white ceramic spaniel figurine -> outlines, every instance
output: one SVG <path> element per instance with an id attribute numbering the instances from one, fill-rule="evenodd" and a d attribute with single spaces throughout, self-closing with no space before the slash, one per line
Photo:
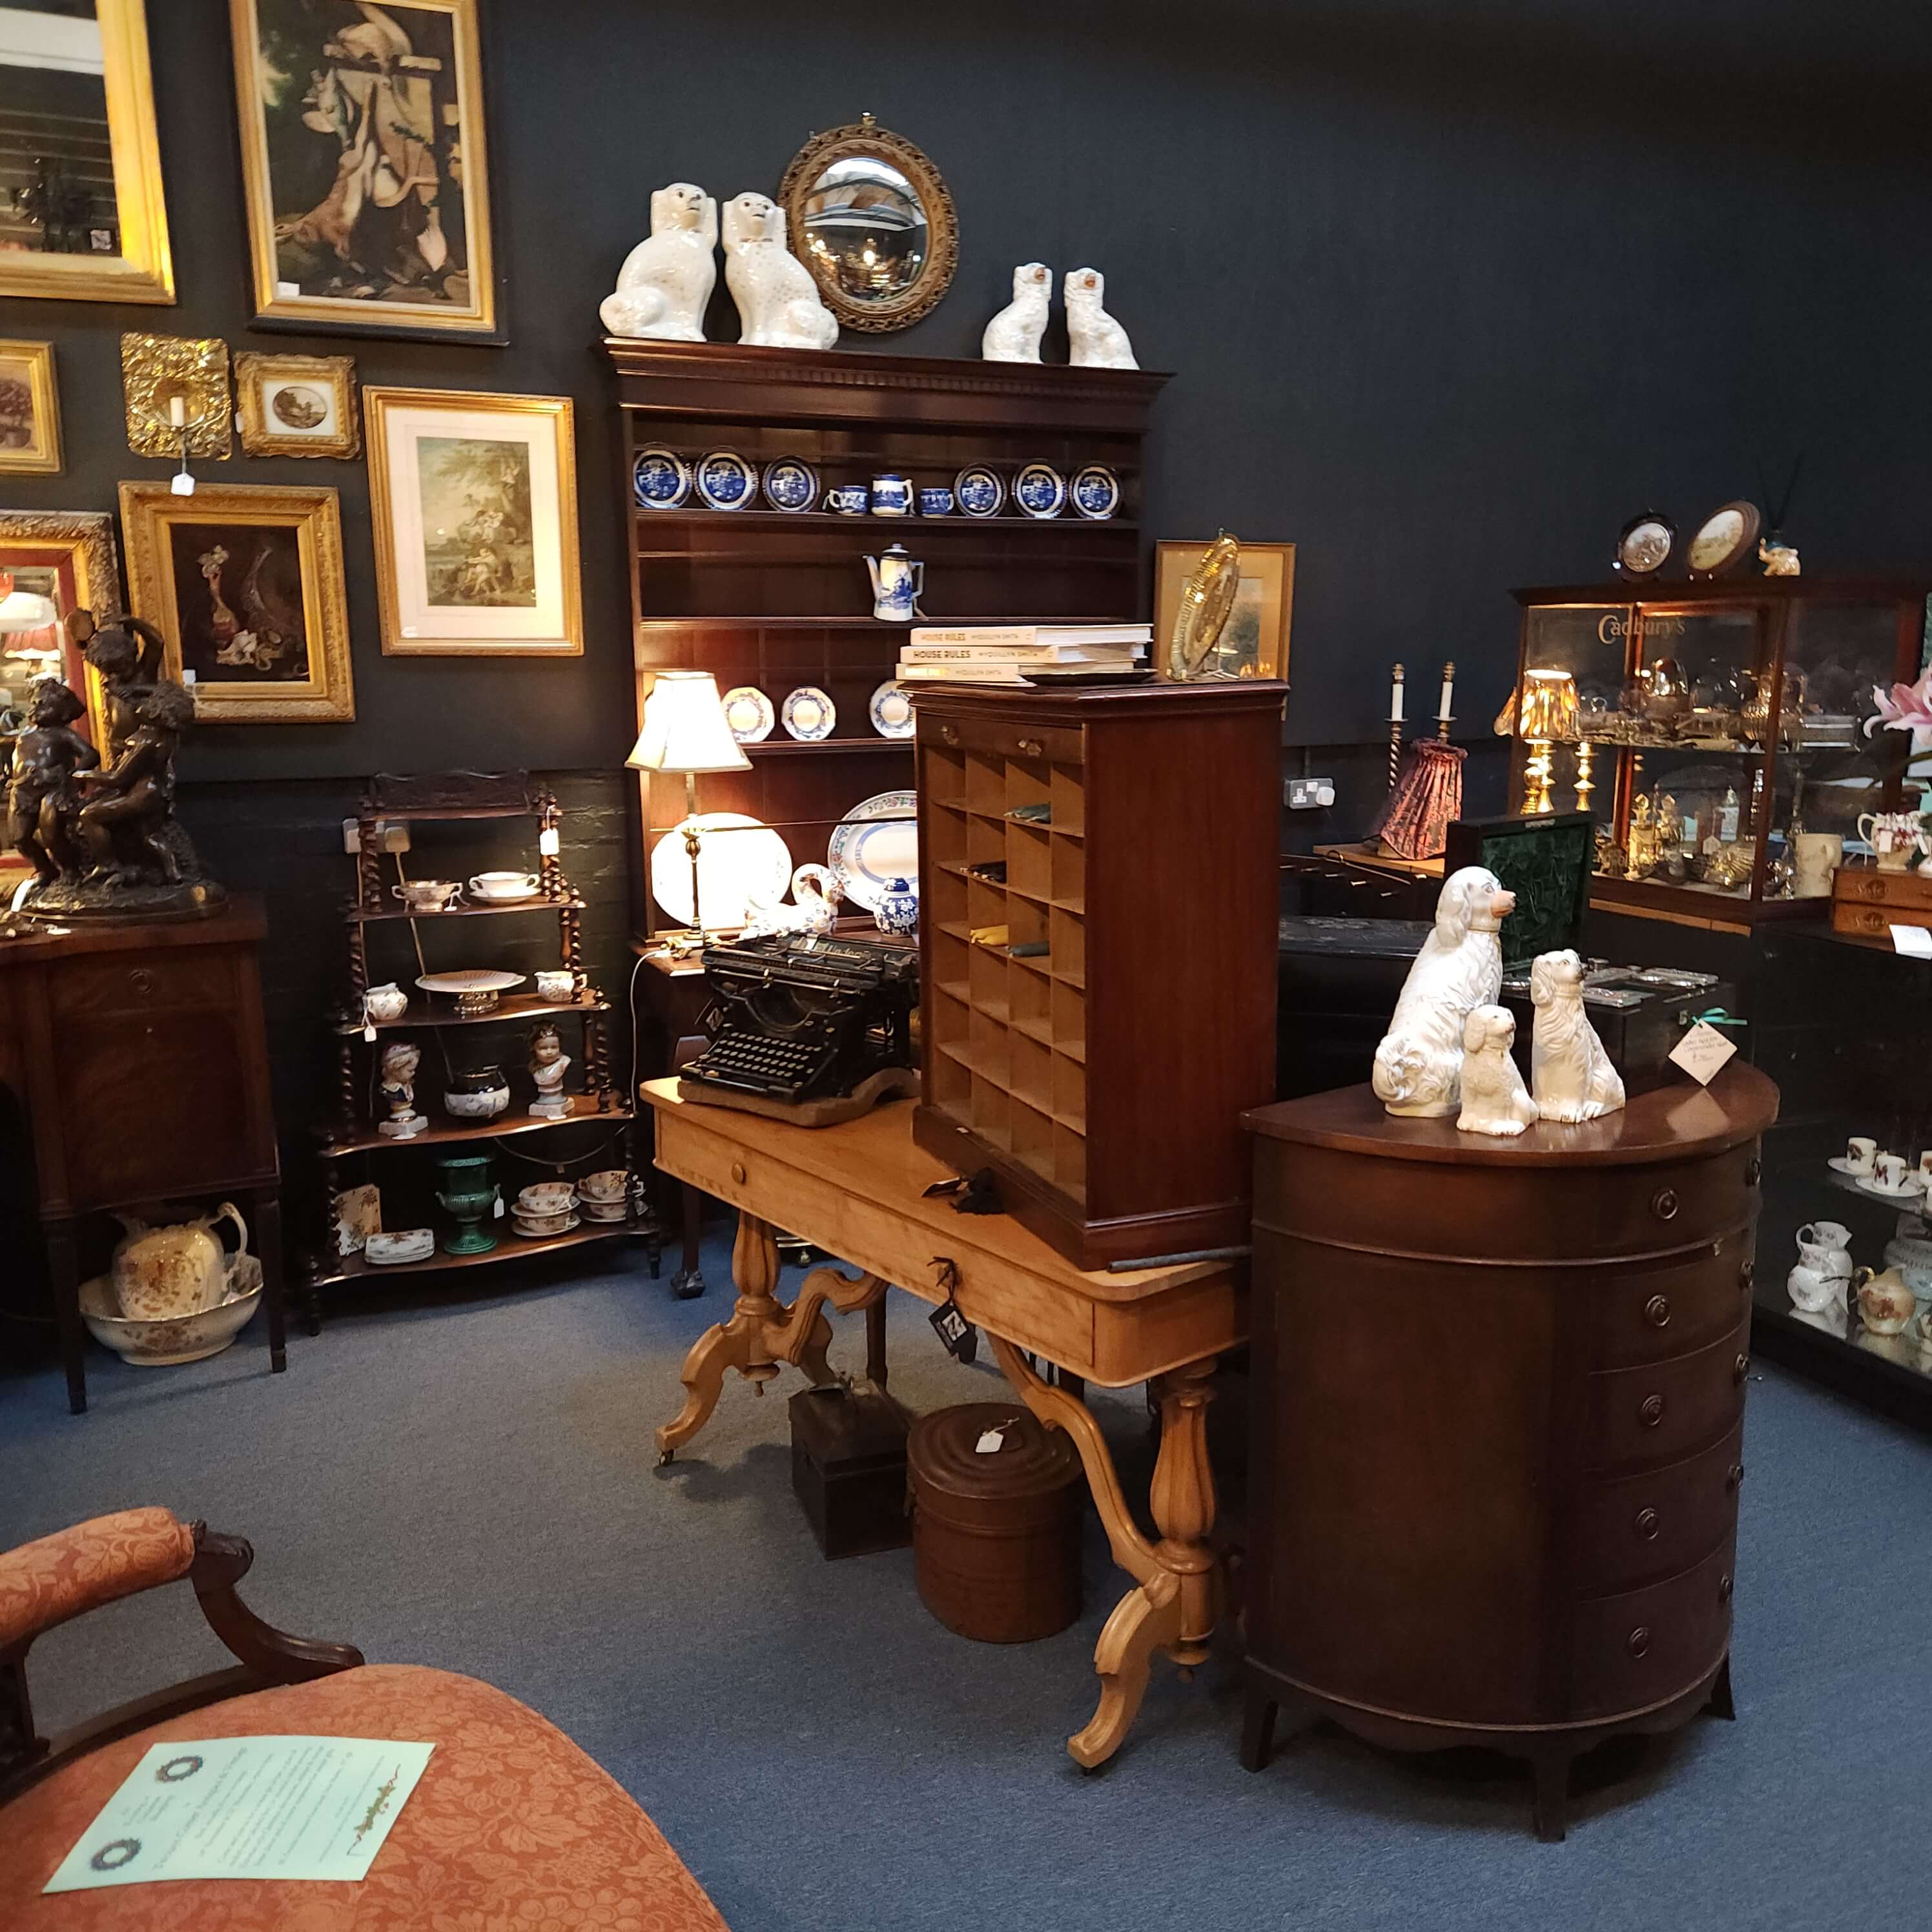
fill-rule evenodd
<path id="1" fill-rule="evenodd" d="M 1138 368 L 1126 331 L 1103 308 L 1104 278 L 1091 267 L 1068 272 L 1064 283 L 1072 365 L 1132 369 Z"/>
<path id="2" fill-rule="evenodd" d="M 826 350 L 835 346 L 839 331 L 836 319 L 824 304 L 810 272 L 786 248 L 784 212 L 765 195 L 746 191 L 728 203 L 723 214 L 727 284 L 740 312 L 742 342 L 749 345 Z"/>
<path id="3" fill-rule="evenodd" d="M 1575 951 L 1558 950 L 1538 955 L 1532 966 L 1530 993 L 1535 1013 L 1531 1056 L 1532 1090 L 1543 1119 L 1568 1124 L 1580 1124 L 1621 1108 L 1625 1103 L 1624 1084 L 1587 1018 L 1582 997 L 1583 968 Z"/>
<path id="4" fill-rule="evenodd" d="M 982 351 L 983 360 L 1039 364 L 1041 342 L 1048 320 L 1051 290 L 1051 272 L 1045 264 L 1036 262 L 1019 265 L 1012 271 L 1013 300 L 990 320 L 982 334 Z"/>
<path id="5" fill-rule="evenodd" d="M 1511 1052 L 1515 1036 L 1515 1020 L 1508 1009 L 1499 1005 L 1484 1004 L 1473 1008 L 1463 1024 L 1464 1054 L 1460 1075 L 1461 1108 L 1456 1124 L 1459 1131 L 1514 1137 L 1539 1118 L 1538 1106 L 1526 1088 Z"/>
<path id="6" fill-rule="evenodd" d="M 716 284 L 718 214 L 716 200 L 694 184 L 680 182 L 659 189 L 651 196 L 651 233 L 630 252 L 620 273 L 615 291 L 601 304 L 600 316 L 611 335 L 701 342 L 704 312 Z"/>
<path id="7" fill-rule="evenodd" d="M 1480 866 L 1461 868 L 1447 880 L 1438 898 L 1434 928 L 1410 969 L 1387 1034 L 1376 1050 L 1372 1088 L 1391 1115 L 1430 1118 L 1449 1117 L 1459 1112 L 1465 1022 L 1474 1007 L 1496 1002 L 1502 982 L 1501 922 L 1514 908 L 1514 894 L 1503 889 L 1494 874 Z"/>

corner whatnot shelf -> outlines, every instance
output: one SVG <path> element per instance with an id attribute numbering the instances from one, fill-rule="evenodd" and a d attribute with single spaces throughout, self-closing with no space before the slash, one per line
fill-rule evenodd
<path id="1" fill-rule="evenodd" d="M 560 857 L 562 813 L 554 794 L 523 772 L 404 778 L 380 775 L 371 782 L 358 808 L 356 899 L 342 910 L 349 955 L 349 996 L 330 1023 L 337 1049 L 337 1112 L 316 1127 L 325 1215 L 323 1234 L 304 1270 L 309 1332 L 319 1333 L 321 1288 L 392 1274 L 420 1274 L 545 1254 L 628 1234 L 649 1240 L 652 1275 L 658 1272 L 658 1226 L 644 1202 L 631 1138 L 635 1108 L 613 1087 L 607 1025 L 611 1004 L 584 976 L 579 916 L 586 904 L 563 874 Z M 506 1235 L 487 1252 L 449 1253 L 441 1246 L 419 1262 L 378 1264 L 338 1250 L 333 1203 L 340 1188 L 340 1162 L 346 1158 L 544 1133 L 601 1122 L 613 1126 L 622 1143 L 621 1163 L 629 1176 L 625 1219 L 540 1238 Z M 363 1112 L 359 1098 L 373 1080 L 359 1048 L 411 1030 L 514 1025 L 533 1018 L 581 1018 L 586 1092 L 570 1096 L 571 1112 L 555 1120 L 518 1112 L 476 1122 L 454 1119 L 418 1102 L 430 1124 L 409 1138 L 386 1137 Z M 430 920 L 547 912 L 557 917 L 562 966 L 573 976 L 574 993 L 562 1000 L 532 994 L 507 995 L 483 1014 L 436 1009 L 380 1020 L 368 1014 L 370 928 L 396 920 Z M 535 817 L 538 824 L 538 898 L 510 904 L 415 911 L 386 905 L 380 858 L 384 825 L 498 820 Z"/>

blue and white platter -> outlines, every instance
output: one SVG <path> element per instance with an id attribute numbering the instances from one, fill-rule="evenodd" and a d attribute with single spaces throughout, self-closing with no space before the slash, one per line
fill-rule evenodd
<path id="1" fill-rule="evenodd" d="M 808 686 L 796 688 L 784 700 L 780 715 L 786 730 L 793 738 L 805 742 L 819 742 L 830 736 L 836 726 L 837 713 L 835 705 L 829 695 L 819 688 Z"/>
<path id="2" fill-rule="evenodd" d="M 793 512 L 810 511 L 818 502 L 819 491 L 818 475 L 809 465 L 795 458 L 784 458 L 769 464 L 764 470 L 762 486 L 765 500 L 776 510 Z"/>
<path id="3" fill-rule="evenodd" d="M 828 860 L 848 899 L 863 910 L 874 914 L 896 881 L 903 880 L 916 892 L 919 879 L 916 793 L 909 790 L 878 794 L 855 806 L 832 833 Z"/>
<path id="4" fill-rule="evenodd" d="M 871 695 L 868 714 L 875 730 L 885 738 L 907 739 L 914 735 L 915 724 L 911 694 L 904 684 L 896 680 L 889 680 L 879 685 Z"/>
<path id="5" fill-rule="evenodd" d="M 954 484 L 954 499 L 959 510 L 968 517 L 982 518 L 996 516 L 1004 505 L 1004 486 L 997 472 L 981 466 L 970 466 L 958 472 Z"/>
<path id="6" fill-rule="evenodd" d="M 717 450 L 704 455 L 696 465 L 695 484 L 700 496 L 708 508 L 722 511 L 742 509 L 754 500 L 758 486 L 756 472 L 744 458 L 729 450 Z"/>
<path id="7" fill-rule="evenodd" d="M 646 508 L 665 509 L 677 508 L 685 502 L 691 489 L 692 476 L 686 462 L 676 452 L 659 446 L 641 449 L 635 459 L 633 469 L 634 494 L 638 505 Z"/>
<path id="8" fill-rule="evenodd" d="M 1014 499 L 1024 514 L 1038 520 L 1058 517 L 1066 505 L 1067 494 L 1066 482 L 1054 468 L 1042 461 L 1028 464 L 1017 473 L 1013 488 Z"/>
<path id="9" fill-rule="evenodd" d="M 771 702 L 761 689 L 754 687 L 736 687 L 728 692 L 722 700 L 728 724 L 735 740 L 740 743 L 761 742 L 768 737 L 774 726 L 775 716 Z"/>
<path id="10" fill-rule="evenodd" d="M 1105 465 L 1091 464 L 1081 470 L 1072 479 L 1070 492 L 1075 511 L 1082 518 L 1096 520 L 1110 519 L 1118 509 L 1120 497 L 1120 483 L 1112 471 Z"/>

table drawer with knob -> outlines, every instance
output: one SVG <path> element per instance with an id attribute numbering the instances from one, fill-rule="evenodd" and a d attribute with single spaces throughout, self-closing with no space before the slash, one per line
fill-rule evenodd
<path id="1" fill-rule="evenodd" d="M 1590 1236 L 1590 1244 L 1598 1252 L 1613 1253 L 1654 1250 L 1718 1237 L 1756 1213 L 1761 1198 L 1762 1165 L 1758 1144 L 1754 1142 L 1695 1161 L 1660 1163 L 1637 1177 L 1619 1176 L 1620 1185 L 1606 1190 L 1600 1202 L 1600 1217 Z"/>
<path id="2" fill-rule="evenodd" d="M 177 957 L 157 952 L 130 956 L 86 958 L 62 962 L 50 974 L 50 1001 L 54 1022 L 82 1023 L 104 1016 L 233 1006 L 238 997 L 235 975 L 220 949 L 184 950 Z"/>
<path id="3" fill-rule="evenodd" d="M 1591 1366 L 1601 1370 L 1683 1356 L 1730 1333 L 1750 1312 L 1756 1229 L 1748 1224 L 1666 1260 L 1595 1274 L 1587 1291 L 1592 1298 Z"/>
<path id="4" fill-rule="evenodd" d="M 1587 1484 L 1580 1496 L 1574 1529 L 1578 1586 L 1587 1592 L 1622 1587 L 1650 1577 L 1672 1576 L 1697 1562 L 1732 1534 L 1742 1469 L 1741 1422 L 1702 1451 L 1664 1466 Z"/>
<path id="5" fill-rule="evenodd" d="M 1079 728 L 1043 725 L 1033 722 L 987 718 L 958 718 L 950 717 L 934 720 L 922 718 L 918 735 L 922 742 L 998 757 L 1078 764 L 1084 762 L 1084 734 Z"/>
<path id="6" fill-rule="evenodd" d="M 1748 1363 L 1749 1316 L 1744 1314 L 1729 1334 L 1691 1353 L 1632 1367 L 1598 1372 L 1588 1377 L 1588 1418 L 1584 1454 L 1586 1467 L 1599 1469 L 1669 1460 L 1712 1439 L 1735 1422 L 1742 1412 Z"/>
<path id="7" fill-rule="evenodd" d="M 1719 1546 L 1690 1568 L 1645 1588 L 1579 1601 L 1573 1623 L 1570 1720 L 1586 1721 L 1638 1711 L 1681 1693 L 1721 1660 L 1730 1634 L 1736 1532 L 1727 1529 Z"/>

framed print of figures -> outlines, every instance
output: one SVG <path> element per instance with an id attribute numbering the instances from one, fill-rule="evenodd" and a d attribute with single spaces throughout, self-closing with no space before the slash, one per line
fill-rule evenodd
<path id="1" fill-rule="evenodd" d="M 583 652 L 572 405 L 568 398 L 375 387 L 364 391 L 382 649 L 386 654 L 578 656 Z"/>
<path id="2" fill-rule="evenodd" d="M 257 326 L 502 341 L 493 264 L 477 0 L 230 0 Z"/>
<path id="3" fill-rule="evenodd" d="M 175 295 L 158 143 L 144 0 L 16 0 L 0 8 L 0 296 L 171 304 Z"/>
<path id="4" fill-rule="evenodd" d="M 76 608 L 105 613 L 122 606 L 112 517 L 94 512 L 0 511 L 0 592 L 8 628 L 0 631 L 0 759 L 8 758 L 16 720 L 24 716 L 38 678 L 58 675 L 88 700 L 88 734 L 98 746 L 105 742 L 99 713 L 99 691 L 63 627 L 65 618 Z"/>
<path id="5" fill-rule="evenodd" d="M 236 358 L 236 380 L 243 449 L 248 454 L 351 458 L 361 452 L 361 430 L 356 397 L 355 362 L 352 358 L 269 355 L 244 352 Z"/>
<path id="6" fill-rule="evenodd" d="M 351 721 L 355 715 L 338 493 L 332 488 L 201 484 L 190 496 L 178 496 L 164 482 L 122 483 L 119 492 L 131 609 L 158 626 L 165 638 L 165 671 L 194 692 L 197 722 L 312 723 Z"/>
<path id="7" fill-rule="evenodd" d="M 1274 680 L 1288 677 L 1294 582 L 1294 544 L 1252 544 L 1242 541 L 1239 548 L 1238 584 L 1234 600 L 1217 644 L 1203 669 L 1208 674 Z M 1204 542 L 1162 542 L 1156 544 L 1155 658 L 1163 662 L 1168 640 L 1173 633 L 1183 590 L 1210 546 Z"/>
<path id="8" fill-rule="evenodd" d="M 0 340 L 0 473 L 56 473 L 62 467 L 57 394 L 52 344 L 44 341 Z"/>

